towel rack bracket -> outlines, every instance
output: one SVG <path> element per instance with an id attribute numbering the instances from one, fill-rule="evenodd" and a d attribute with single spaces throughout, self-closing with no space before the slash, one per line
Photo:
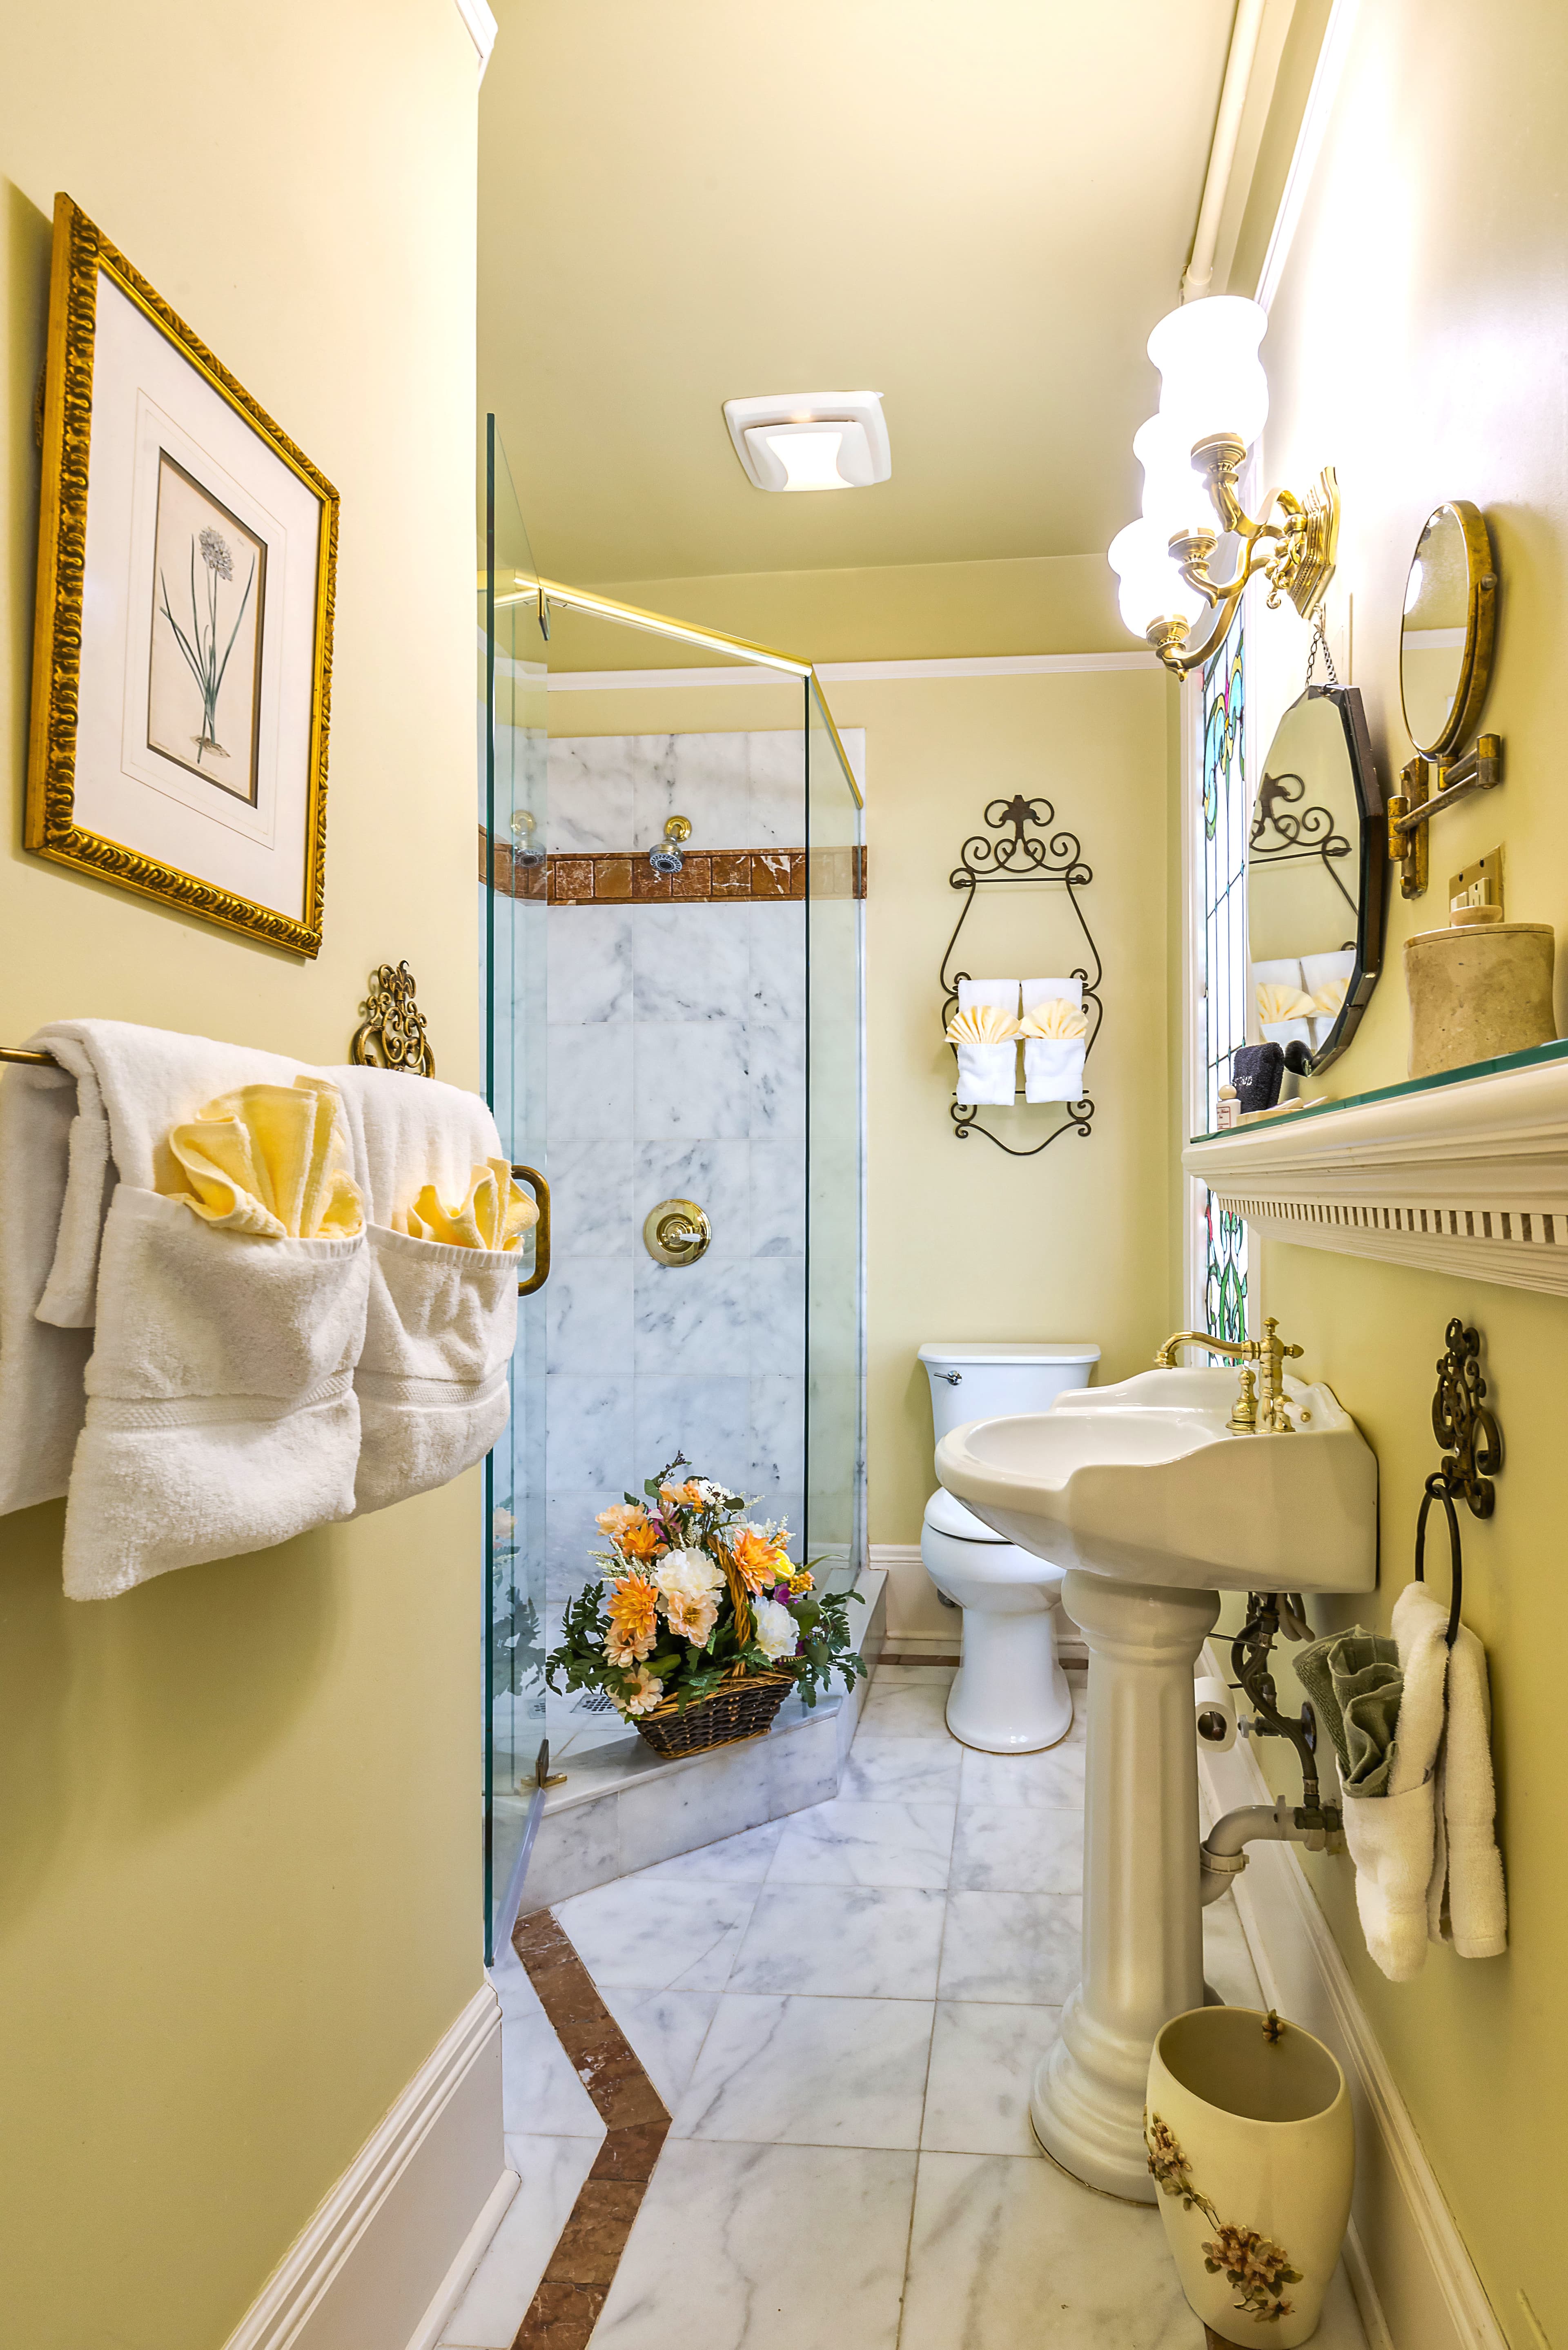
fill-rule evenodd
<path id="1" fill-rule="evenodd" d="M 384 962 L 371 974 L 368 995 L 358 1007 L 363 1018 L 350 1043 L 350 1061 L 356 1065 L 384 1068 L 434 1078 L 436 1059 L 429 1040 L 428 1024 L 416 1003 L 414 976 L 405 959 L 395 965 Z"/>

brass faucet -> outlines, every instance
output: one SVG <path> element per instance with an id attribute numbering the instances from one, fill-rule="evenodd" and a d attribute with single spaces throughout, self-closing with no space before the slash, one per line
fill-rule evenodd
<path id="1" fill-rule="evenodd" d="M 1275 1317 L 1265 1318 L 1265 1337 L 1259 1341 L 1231 1341 L 1205 1333 L 1185 1331 L 1175 1334 L 1158 1349 L 1154 1359 L 1157 1367 L 1174 1368 L 1179 1348 L 1191 1343 L 1247 1367 L 1259 1362 L 1262 1372 L 1262 1408 L 1260 1415 L 1254 1396 L 1255 1376 L 1250 1367 L 1241 1369 L 1240 1392 L 1226 1427 L 1236 1434 L 1295 1432 L 1286 1409 L 1282 1368 L 1284 1359 L 1301 1357 L 1303 1348 L 1280 1340 Z"/>

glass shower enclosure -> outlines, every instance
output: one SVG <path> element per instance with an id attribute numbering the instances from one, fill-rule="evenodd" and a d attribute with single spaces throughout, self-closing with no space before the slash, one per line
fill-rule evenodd
<path id="1" fill-rule="evenodd" d="M 810 663 L 541 578 L 493 418 L 483 452 L 479 574 L 479 878 L 487 1087 L 505 1147 L 543 1211 L 522 1274 L 511 1422 L 486 1468 L 483 1760 L 486 1962 L 506 1945 L 551 1773 L 614 1765 L 610 1747 L 637 1734 L 596 1699 L 546 1692 L 543 1667 L 567 1597 L 594 1575 L 595 1514 L 680 1451 L 793 1529 L 792 1548 L 850 1585 L 865 1560 L 863 960 L 866 871 L 860 787 Z M 644 1225 L 673 1199 L 701 1206 L 711 1235 L 700 1261 L 671 1267 L 650 1252 Z"/>

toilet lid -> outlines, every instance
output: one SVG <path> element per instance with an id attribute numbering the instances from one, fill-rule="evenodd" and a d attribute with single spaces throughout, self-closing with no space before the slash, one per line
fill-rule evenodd
<path id="1" fill-rule="evenodd" d="M 929 1499 L 924 1513 L 924 1522 L 936 1531 L 961 1540 L 1003 1545 L 1007 1539 L 981 1521 L 944 1488 L 939 1488 Z"/>

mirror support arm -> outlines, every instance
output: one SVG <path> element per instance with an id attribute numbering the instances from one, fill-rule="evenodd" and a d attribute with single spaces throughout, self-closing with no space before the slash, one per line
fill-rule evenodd
<path id="1" fill-rule="evenodd" d="M 1417 756 L 1400 774 L 1404 791 L 1390 797 L 1386 810 L 1389 859 L 1401 867 L 1401 893 L 1407 899 L 1421 895 L 1428 885 L 1428 855 L 1427 827 L 1436 814 L 1480 791 L 1493 789 L 1503 782 L 1502 740 L 1499 735 L 1484 734 L 1463 758 L 1438 767 L 1438 788 L 1433 793 L 1428 786 L 1428 762 Z"/>

